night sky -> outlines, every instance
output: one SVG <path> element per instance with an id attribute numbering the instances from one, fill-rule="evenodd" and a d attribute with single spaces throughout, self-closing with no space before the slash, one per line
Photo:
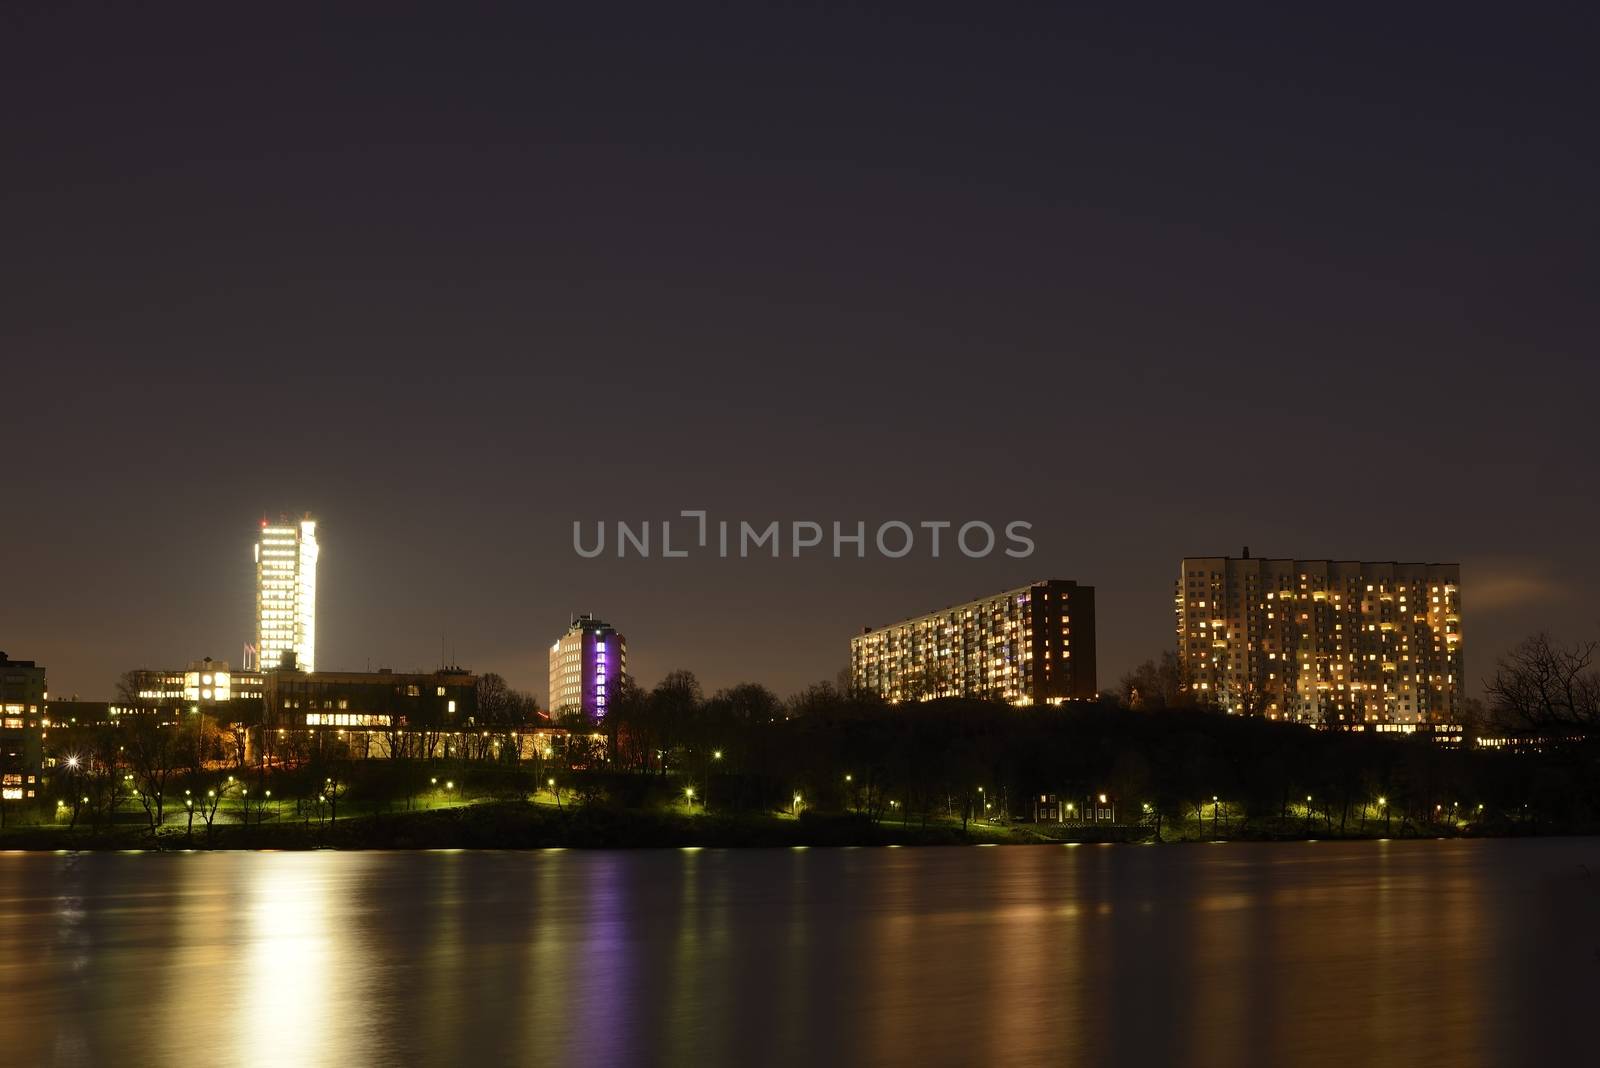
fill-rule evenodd
<path id="1" fill-rule="evenodd" d="M 784 693 L 837 674 L 858 629 L 1049 576 L 1097 586 L 1101 685 L 1172 644 L 1172 586 L 1183 554 L 1461 561 L 1468 676 L 1480 680 L 1504 646 L 1538 627 L 1589 637 L 1600 611 L 1595 462 L 1597 153 L 1594 9 L 1324 7 L 907 5 L 901 12 L 675 4 L 273 6 L 10 3 L 1 8 L 0 427 L 2 431 L 0 650 L 47 664 L 53 694 L 107 698 L 120 670 L 238 656 L 253 627 L 251 540 L 262 513 L 313 511 L 321 520 L 320 666 L 430 668 L 449 658 L 546 694 L 546 650 L 574 612 L 594 611 L 623 631 L 642 682 L 688 667 L 710 688 L 756 679 Z M 578 560 L 571 523 L 669 518 L 685 507 L 735 521 L 1029 520 L 1039 549 L 1032 559 Z"/>

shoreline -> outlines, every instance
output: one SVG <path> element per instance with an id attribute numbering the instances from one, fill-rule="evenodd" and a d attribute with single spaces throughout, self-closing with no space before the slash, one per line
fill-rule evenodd
<path id="1" fill-rule="evenodd" d="M 1151 826 L 1125 825 L 1093 827 L 1052 824 L 971 825 L 964 831 L 958 823 L 903 824 L 850 815 L 688 814 L 667 811 L 589 807 L 562 810 L 511 800 L 416 812 L 365 814 L 326 822 L 284 821 L 251 825 L 219 824 L 209 833 L 168 828 L 153 837 L 144 825 L 97 830 L 34 825 L 0 830 L 0 852 L 238 851 L 489 850 L 707 848 L 720 849 L 938 847 L 1015 845 L 1134 844 L 1160 845 L 1578 837 L 1600 834 L 1600 828 L 1515 825 L 1485 829 L 1399 828 L 1377 833 L 1290 833 L 1287 828 L 1249 825 L 1223 837 L 1181 835 L 1166 827 L 1159 842 Z"/>

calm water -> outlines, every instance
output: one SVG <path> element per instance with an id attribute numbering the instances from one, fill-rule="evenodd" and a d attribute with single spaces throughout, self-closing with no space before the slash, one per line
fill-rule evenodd
<path id="1" fill-rule="evenodd" d="M 0 1063 L 109 1065 L 432 1064 L 956 1064 L 1433 1065 L 1600 1063 L 1600 908 L 1600 841 L 1543 840 L 1206 846 L 642 852 L 0 855 Z"/>

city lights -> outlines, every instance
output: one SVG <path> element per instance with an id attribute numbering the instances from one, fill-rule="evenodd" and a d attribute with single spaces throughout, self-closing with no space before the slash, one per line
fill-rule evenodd
<path id="1" fill-rule="evenodd" d="M 1069 580 L 1048 580 L 866 632 L 851 639 L 851 678 L 855 686 L 892 702 L 929 700 L 951 696 L 990 697 L 1021 705 L 1059 703 L 1068 699 L 1092 699 L 1096 694 L 1094 626 L 1094 589 Z"/>
<path id="2" fill-rule="evenodd" d="M 263 671 L 276 671 L 291 654 L 298 671 L 315 671 L 316 604 L 318 549 L 315 520 L 308 516 L 295 524 L 262 524 L 255 550 L 257 570 L 257 603 L 256 666 Z"/>
<path id="3" fill-rule="evenodd" d="M 1178 646 L 1189 685 L 1226 711 L 1317 725 L 1383 728 L 1453 722 L 1458 714 L 1462 668 L 1459 565 L 1252 558 L 1247 549 L 1242 557 L 1184 558 L 1175 598 Z"/>

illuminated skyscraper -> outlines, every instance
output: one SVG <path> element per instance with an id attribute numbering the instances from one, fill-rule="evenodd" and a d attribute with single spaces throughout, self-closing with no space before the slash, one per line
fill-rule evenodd
<path id="1" fill-rule="evenodd" d="M 574 620 L 567 631 L 550 649 L 549 662 L 550 710 L 555 715 L 580 714 L 592 722 L 603 717 L 620 681 L 626 677 L 626 646 L 624 637 L 612 627 L 590 615 L 581 615 Z"/>
<path id="2" fill-rule="evenodd" d="M 257 583 L 256 667 L 263 672 L 281 668 L 290 653 L 298 670 L 315 671 L 315 625 L 318 548 L 315 520 L 308 515 L 296 523 L 284 519 L 273 525 L 263 518 L 255 551 Z"/>
<path id="3" fill-rule="evenodd" d="M 1175 597 L 1178 649 L 1190 688 L 1226 711 L 1330 727 L 1395 729 L 1395 725 L 1459 722 L 1463 667 L 1459 565 L 1447 563 L 1405 563 L 1251 558 L 1247 548 L 1242 558 L 1184 558 Z"/>
<path id="4" fill-rule="evenodd" d="M 959 696 L 982 697 L 1018 705 L 1059 704 L 1068 699 L 1092 699 L 1097 695 L 1093 588 L 1068 580 L 1046 580 L 860 634 L 851 640 L 851 679 L 857 689 L 874 693 L 893 703 Z"/>

